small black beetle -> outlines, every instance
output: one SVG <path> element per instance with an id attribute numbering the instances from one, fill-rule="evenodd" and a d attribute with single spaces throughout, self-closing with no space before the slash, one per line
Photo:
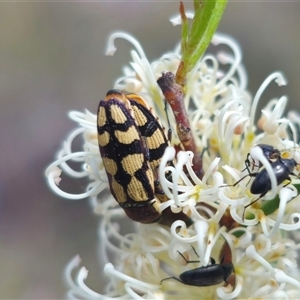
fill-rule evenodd
<path id="1" fill-rule="evenodd" d="M 248 153 L 246 158 L 245 163 L 246 168 L 242 170 L 242 172 L 246 170 L 248 171 L 248 174 L 247 174 L 238 180 L 238 181 L 231 185 L 225 185 L 228 186 L 235 186 L 244 179 L 249 176 L 251 177 L 255 177 L 260 172 L 253 172 L 254 167 L 256 167 L 260 168 L 263 166 L 261 162 L 259 160 L 258 165 L 255 165 L 255 160 L 252 158 L 250 153 Z M 276 163 L 276 161 L 281 159 L 281 155 L 279 150 L 274 148 L 273 146 L 265 144 L 258 144 L 253 147 L 258 147 L 261 149 L 264 156 L 272 165 L 274 159 Z M 250 168 L 252 162 L 252 168 L 250 172 Z M 250 156 L 252 161 L 251 163 L 250 158 Z M 248 185 L 250 181 L 246 184 Z M 226 186 L 222 186 L 220 187 L 224 187 Z M 271 187 L 267 190 L 268 191 Z"/>
<path id="2" fill-rule="evenodd" d="M 246 176 L 255 177 L 255 178 L 251 185 L 250 190 L 251 194 L 259 194 L 259 197 L 244 207 L 243 219 L 246 208 L 250 206 L 257 201 L 267 194 L 267 193 L 271 188 L 271 182 L 270 177 L 266 169 L 262 169 L 260 172 L 254 173 L 250 173 Z M 286 180 L 288 180 L 284 187 L 291 183 L 290 174 L 299 178 L 293 171 L 296 166 L 297 166 L 297 162 L 293 159 L 283 159 L 279 158 L 277 161 L 270 163 L 276 178 L 277 184 L 278 186 Z"/>
<path id="3" fill-rule="evenodd" d="M 190 270 L 184 272 L 179 275 L 179 278 L 173 276 L 163 279 L 161 283 L 166 280 L 170 279 L 174 279 L 186 285 L 197 286 L 209 286 L 216 285 L 225 281 L 227 284 L 227 280 L 233 271 L 234 268 L 232 263 L 215 264 L 215 260 L 211 257 L 211 265 L 204 266 Z M 178 252 L 184 259 L 188 263 L 200 262 L 198 261 L 189 261 L 178 251 Z"/>
<path id="4" fill-rule="evenodd" d="M 291 181 L 290 175 L 300 178 L 300 177 L 293 172 L 296 166 L 297 166 L 297 162 L 293 158 L 289 159 L 285 159 L 281 158 L 281 154 L 279 150 L 270 145 L 264 144 L 259 144 L 253 147 L 259 147 L 262 151 L 264 156 L 270 163 L 272 169 L 276 178 L 277 186 L 287 180 L 289 181 L 283 186 L 287 186 Z M 229 186 L 235 186 L 244 179 L 248 176 L 255 178 L 251 185 L 250 190 L 251 194 L 259 194 L 259 197 L 244 207 L 243 220 L 246 208 L 250 206 L 266 195 L 268 191 L 272 188 L 271 183 L 270 176 L 265 168 L 257 172 L 250 172 L 249 168 L 251 164 L 249 157 L 251 157 L 250 152 L 245 161 L 246 169 L 248 170 L 248 174 L 244 176 L 232 185 L 226 185 Z M 259 165 L 255 165 L 253 160 L 252 165 L 261 168 L 263 163 L 259 162 Z M 224 185 L 220 187 L 225 187 Z"/>
<path id="5" fill-rule="evenodd" d="M 293 171 L 296 166 L 297 166 L 297 162 L 293 159 L 280 159 L 270 164 L 274 172 L 278 186 L 286 180 L 290 180 L 285 186 L 289 184 L 291 181 L 290 175 L 297 176 Z M 251 194 L 260 194 L 259 198 L 255 201 L 264 196 L 271 188 L 271 181 L 268 173 L 266 169 L 262 169 L 259 173 L 249 173 L 249 176 L 256 177 L 252 183 L 250 190 Z"/>

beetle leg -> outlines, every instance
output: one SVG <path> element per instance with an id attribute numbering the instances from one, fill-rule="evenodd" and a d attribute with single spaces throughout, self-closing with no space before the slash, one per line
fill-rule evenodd
<path id="1" fill-rule="evenodd" d="M 250 155 L 248 152 L 247 159 L 245 161 L 245 167 L 242 171 L 242 172 L 246 170 L 247 168 L 248 173 L 251 173 L 249 169 L 251 163 L 250 162 L 250 158 L 249 160 Z"/>
<path id="2" fill-rule="evenodd" d="M 244 221 L 245 212 L 246 208 L 247 208 L 253 204 L 266 195 L 268 191 L 267 191 L 263 193 L 262 193 L 259 197 L 244 207 L 244 209 L 242 218 Z"/>
<path id="3" fill-rule="evenodd" d="M 251 173 L 247 174 L 241 178 L 236 182 L 235 183 L 230 185 L 229 184 L 227 185 L 223 185 L 219 187 L 230 187 L 230 186 L 234 187 L 238 184 L 248 176 L 253 177 L 257 177 L 255 176 L 259 173 L 257 172 L 253 173 L 249 172 Z"/>
<path id="4" fill-rule="evenodd" d="M 244 179 L 248 176 L 253 177 L 257 177 L 255 176 L 259 173 L 257 172 L 253 173 L 249 172 L 250 173 L 246 175 L 241 178 L 236 182 L 232 185 L 228 185 L 231 186 L 233 186 L 234 187 Z"/>
<path id="5" fill-rule="evenodd" d="M 253 162 L 255 162 L 252 158 L 252 167 L 251 171 L 250 171 L 249 167 L 250 169 L 251 163 L 249 157 L 251 156 L 249 152 L 245 161 L 245 167 L 242 171 L 242 172 L 246 170 L 247 170 L 249 174 L 252 172 L 253 172 L 255 166 L 256 167 L 260 167 L 260 165 L 257 165 Z"/>
<path id="6" fill-rule="evenodd" d="M 174 276 L 170 276 L 172 277 L 165 278 L 161 280 L 160 284 L 162 284 L 163 281 L 171 279 L 174 279 L 184 284 L 184 282 L 183 282 L 178 278 Z"/>

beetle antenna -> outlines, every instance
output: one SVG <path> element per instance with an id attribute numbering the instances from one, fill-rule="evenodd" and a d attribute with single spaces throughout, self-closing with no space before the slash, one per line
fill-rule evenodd
<path id="1" fill-rule="evenodd" d="M 198 263 L 201 261 L 197 260 L 187 260 L 181 252 L 177 250 L 177 251 L 182 258 L 187 262 L 185 263 Z"/>
<path id="2" fill-rule="evenodd" d="M 198 257 L 199 257 L 198 252 L 197 254 L 196 250 L 192 244 L 191 246 L 194 252 L 197 256 Z"/>

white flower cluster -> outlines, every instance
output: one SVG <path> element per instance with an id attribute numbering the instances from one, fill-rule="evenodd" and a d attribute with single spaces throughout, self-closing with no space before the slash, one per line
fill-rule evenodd
<path id="1" fill-rule="evenodd" d="M 173 147 L 168 147 L 162 159 L 159 170 L 160 183 L 169 200 L 160 205 L 161 212 L 169 206 L 174 213 L 182 211 L 191 217 L 194 222 L 189 228 L 183 221 L 176 220 L 170 228 L 159 224 L 137 225 L 136 232 L 122 235 L 117 221 L 128 218 L 111 195 L 97 199 L 97 195 L 108 188 L 108 182 L 99 151 L 97 137 L 96 116 L 89 112 L 71 112 L 69 116 L 81 126 L 72 132 L 59 154 L 57 160 L 47 168 L 46 173 L 50 187 L 60 195 L 69 199 L 80 199 L 88 197 L 94 199 L 95 211 L 103 216 L 100 227 L 101 254 L 106 262 L 104 272 L 109 278 L 106 294 L 95 293 L 84 282 L 88 272 L 82 267 L 74 281 L 70 273 L 81 263 L 77 256 L 66 268 L 70 298 L 117 299 L 251 299 L 257 298 L 272 299 L 300 299 L 300 273 L 297 264 L 297 254 L 300 244 L 293 240 L 291 234 L 300 228 L 300 199 L 297 188 L 300 183 L 296 164 L 292 170 L 284 171 L 281 159 L 300 161 L 297 142 L 297 129 L 300 125 L 300 116 L 295 112 L 289 113 L 288 118 L 282 116 L 288 98 L 273 99 L 264 107 L 259 121 L 255 124 L 255 115 L 262 93 L 274 79 L 278 85 L 286 84 L 283 75 L 278 72 L 271 74 L 262 84 L 253 99 L 247 91 L 247 75 L 241 63 L 241 52 L 236 42 L 227 36 L 216 34 L 212 41 L 213 46 L 223 44 L 231 49 L 232 55 L 224 52 L 204 56 L 188 76 L 185 102 L 187 107 L 194 107 L 189 116 L 198 148 L 203 149 L 204 177 L 200 180 L 195 174 L 192 167 L 193 153 L 181 151 L 177 153 Z M 109 41 L 108 53 L 112 54 L 115 50 L 114 43 L 115 38 L 123 38 L 132 43 L 136 50 L 131 52 L 133 61 L 124 71 L 124 76 L 116 81 L 115 88 L 142 95 L 156 109 L 163 122 L 165 118 L 163 95 L 156 81 L 164 71 L 175 72 L 180 61 L 180 48 L 150 64 L 138 42 L 131 36 L 125 33 L 114 33 Z M 70 176 L 76 178 L 88 177 L 90 182 L 86 192 L 77 195 L 64 192 L 58 186 L 60 179 L 61 169 Z M 274 166 L 274 161 L 269 159 L 258 145 L 268 145 L 280 151 L 279 172 Z M 257 179 L 259 187 L 265 189 L 267 176 L 272 185 L 265 192 L 251 193 L 252 182 Z M 80 134 L 84 141 L 82 152 L 72 152 L 72 142 Z M 173 278 L 162 280 L 173 276 L 177 278 L 185 271 L 191 271 L 189 279 L 180 283 Z M 83 164 L 83 170 L 78 172 L 69 167 L 68 160 Z M 223 275 L 225 265 L 233 263 L 233 271 L 230 277 Z M 198 277 L 199 282 L 203 284 L 202 278 L 208 277 L 209 285 L 196 284 L 192 275 Z M 114 267 L 109 261 L 107 253 L 116 255 Z M 253 178 L 249 184 L 249 179 L 238 181 L 250 172 Z M 246 206 L 264 194 L 262 199 L 244 210 Z M 279 186 L 277 180 L 280 175 L 284 177 Z M 268 203 L 276 206 L 267 210 Z M 263 169 L 265 176 L 258 178 Z M 248 156 L 248 166 L 244 167 Z M 173 160 L 173 166 L 167 163 Z"/>

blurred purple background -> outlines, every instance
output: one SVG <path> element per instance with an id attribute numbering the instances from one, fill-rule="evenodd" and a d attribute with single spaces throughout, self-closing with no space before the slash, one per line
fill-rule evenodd
<path id="1" fill-rule="evenodd" d="M 87 200 L 75 201 L 61 199 L 50 191 L 46 184 L 44 173 L 46 166 L 51 163 L 62 142 L 75 125 L 67 116 L 68 110 L 82 110 L 86 108 L 96 113 L 98 102 L 113 85 L 116 78 L 121 76 L 122 66 L 129 62 L 131 46 L 126 42 L 117 40 L 118 49 L 114 57 L 104 57 L 107 38 L 111 32 L 120 29 L 130 32 L 140 41 L 150 61 L 160 57 L 165 52 L 173 49 L 179 40 L 180 28 L 172 26 L 167 19 L 178 11 L 178 1 L 160 2 L 141 1 L 133 2 L 126 1 L 118 2 L 58 2 L 36 3 L 30 2 L 0 3 L 0 115 L 1 164 L 0 173 L 0 298 L 58 299 L 65 296 L 66 287 L 63 281 L 63 270 L 66 263 L 76 254 L 80 254 L 89 273 L 88 282 L 92 288 L 100 290 L 102 280 L 97 257 L 97 228 L 99 217 L 94 215 Z M 269 2 L 230 1 L 218 31 L 234 36 L 241 46 L 244 54 L 244 63 L 249 73 L 249 88 L 253 95 L 264 79 L 273 71 L 282 70 L 289 82 L 288 87 L 278 88 L 274 83 L 262 97 L 267 100 L 275 96 L 288 95 L 290 107 L 299 108 L 300 46 L 299 32 L 300 24 L 299 12 L 300 2 Z M 77 191 L 81 191 L 84 184 L 74 181 Z M 185 7 L 192 7 L 190 1 Z"/>

